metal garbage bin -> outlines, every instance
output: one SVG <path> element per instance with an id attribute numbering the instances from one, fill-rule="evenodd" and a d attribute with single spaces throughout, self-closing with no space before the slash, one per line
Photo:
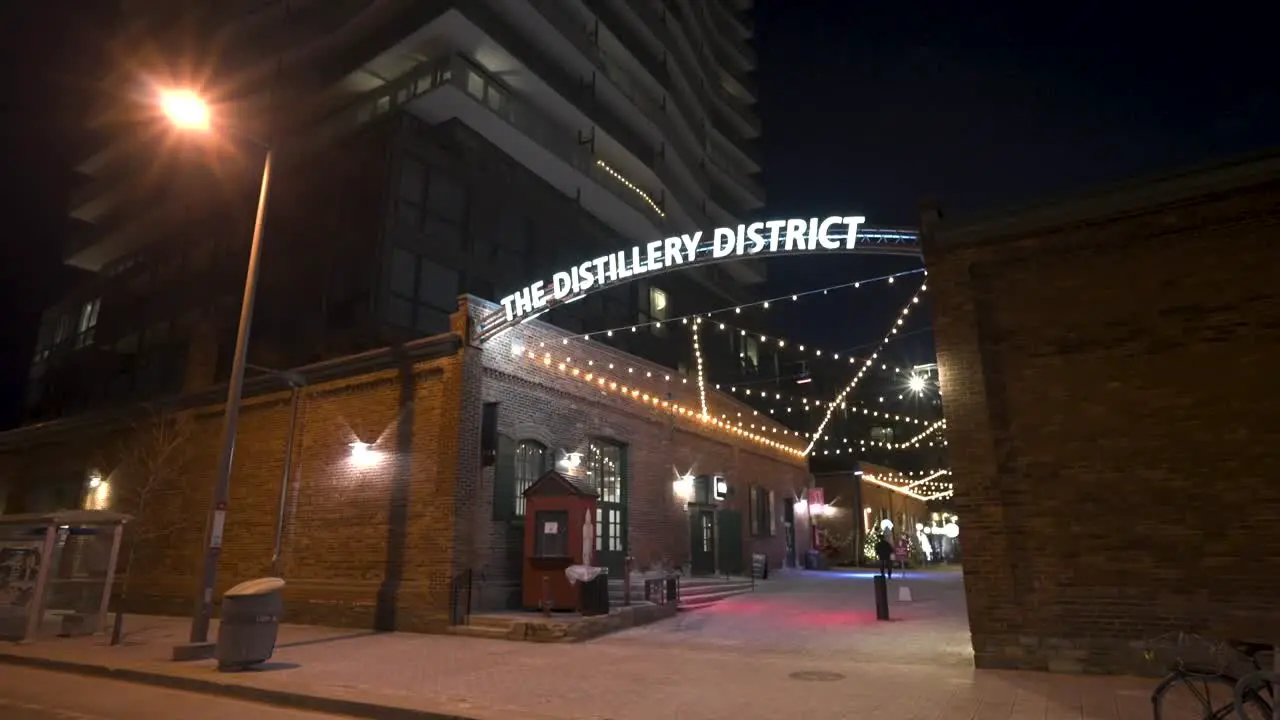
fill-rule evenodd
<path id="1" fill-rule="evenodd" d="M 224 593 L 215 654 L 220 670 L 243 669 L 266 661 L 273 655 L 283 608 L 282 589 L 285 583 L 283 579 L 268 577 L 242 582 Z"/>
<path id="2" fill-rule="evenodd" d="M 608 615 L 610 611 L 609 576 L 606 568 L 593 579 L 579 582 L 580 590 L 580 611 L 583 616 Z"/>

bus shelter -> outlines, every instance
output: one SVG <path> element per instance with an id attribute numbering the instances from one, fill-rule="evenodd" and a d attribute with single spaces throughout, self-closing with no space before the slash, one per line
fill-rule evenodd
<path id="1" fill-rule="evenodd" d="M 0 515 L 0 640 L 31 641 L 45 634 L 77 635 L 94 633 L 104 627 L 125 524 L 130 518 L 124 514 L 100 510 L 69 510 L 47 513 Z"/>

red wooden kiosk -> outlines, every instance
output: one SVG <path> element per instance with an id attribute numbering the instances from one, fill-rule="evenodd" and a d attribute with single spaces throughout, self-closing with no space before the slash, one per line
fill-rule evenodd
<path id="1" fill-rule="evenodd" d="M 551 469 L 523 492 L 526 501 L 522 595 L 524 608 L 536 610 L 575 610 L 579 604 L 579 591 L 568 579 L 564 570 L 571 565 L 590 565 L 595 544 L 595 517 L 597 493 L 584 479 L 569 477 Z"/>

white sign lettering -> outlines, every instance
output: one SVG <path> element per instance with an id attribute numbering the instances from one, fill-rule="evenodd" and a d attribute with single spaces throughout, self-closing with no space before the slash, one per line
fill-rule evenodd
<path id="1" fill-rule="evenodd" d="M 550 286 L 541 280 L 501 299 L 508 322 L 541 311 L 550 304 L 564 302 L 596 287 L 660 270 L 691 264 L 700 258 L 727 259 L 765 254 L 823 251 L 849 251 L 855 248 L 858 229 L 866 220 L 861 216 L 834 216 L 825 218 L 804 218 L 769 221 L 715 228 L 705 244 L 703 231 L 657 240 L 590 260 L 553 274 Z"/>

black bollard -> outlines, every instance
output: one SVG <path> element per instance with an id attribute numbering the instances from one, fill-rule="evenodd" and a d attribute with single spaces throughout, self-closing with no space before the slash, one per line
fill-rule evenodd
<path id="1" fill-rule="evenodd" d="M 874 576 L 874 589 L 877 620 L 886 621 L 890 620 L 887 586 L 887 580 L 883 574 Z"/>

